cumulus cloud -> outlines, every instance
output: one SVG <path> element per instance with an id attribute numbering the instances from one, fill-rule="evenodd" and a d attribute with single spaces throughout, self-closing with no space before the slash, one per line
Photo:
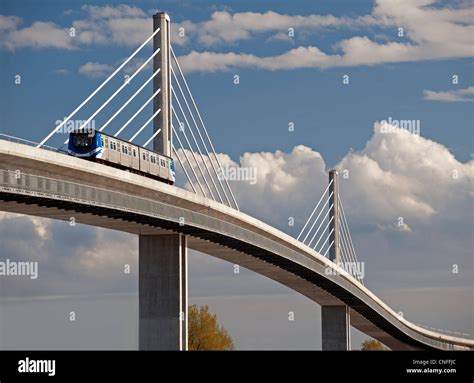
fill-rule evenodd
<path id="1" fill-rule="evenodd" d="M 359 28 L 368 30 L 361 35 L 344 38 L 334 44 L 332 51 L 324 52 L 315 45 L 302 46 L 274 56 L 263 57 L 250 53 L 199 51 L 194 50 L 180 57 L 188 71 L 223 71 L 241 67 L 271 70 L 369 65 L 412 61 L 469 57 L 473 55 L 471 37 L 474 33 L 474 11 L 470 5 L 461 3 L 450 7 L 441 7 L 433 0 L 414 1 L 408 0 L 377 0 L 371 13 L 355 17 L 324 15 L 288 15 L 270 11 L 264 13 L 252 12 L 232 13 L 228 11 L 215 11 L 208 20 L 196 23 L 189 20 L 172 23 L 172 44 L 184 45 L 190 42 L 209 47 L 251 39 L 262 33 L 268 33 L 270 39 L 282 39 L 290 27 L 303 31 L 305 36 L 312 32 L 343 27 L 350 33 Z M 10 16 L 0 16 L 3 46 L 12 49 L 24 47 L 51 47 L 68 49 L 85 45 L 98 45 L 113 44 L 121 46 L 136 46 L 145 40 L 152 32 L 151 15 L 137 7 L 125 5 L 111 6 L 98 6 L 84 5 L 81 9 L 83 17 L 74 21 L 72 25 L 76 30 L 76 37 L 70 38 L 65 29 L 49 22 L 35 22 L 29 27 L 19 28 L 20 19 Z M 392 30 L 393 37 L 391 41 L 378 42 L 368 36 L 373 26 L 381 27 L 388 31 Z M 404 32 L 403 39 L 395 35 L 396 28 L 402 28 Z"/>
<path id="2" fill-rule="evenodd" d="M 0 15 L 0 31 L 10 30 L 14 29 L 20 24 L 21 20 L 19 17 L 13 16 L 8 16 Z"/>
<path id="3" fill-rule="evenodd" d="M 4 25 L 5 29 L 0 28 L 0 31 L 2 40 L 1 45 L 6 48 L 12 50 L 28 47 L 35 48 L 48 48 L 69 49 L 73 49 L 72 40 L 67 29 L 59 26 L 51 22 L 44 22 L 40 21 L 34 22 L 31 26 L 17 29 L 12 28 L 16 26 L 19 24 L 18 20 L 12 21 L 10 17 L 10 25 L 5 21 L 5 17 L 2 17 L 3 23 L 0 19 L 0 23 Z"/>
<path id="4" fill-rule="evenodd" d="M 472 85 L 471 87 L 446 91 L 440 91 L 424 90 L 424 100 L 443 102 L 474 102 L 474 88 Z"/>
<path id="5" fill-rule="evenodd" d="M 186 55 L 179 57 L 179 61 L 184 70 L 189 73 L 194 71 L 205 72 L 227 71 L 233 68 L 253 68 L 269 70 L 275 70 L 309 68 L 326 68 L 332 66 L 339 65 L 336 63 L 342 59 L 338 56 L 330 56 L 319 50 L 318 47 L 299 47 L 277 56 L 259 57 L 251 54 L 237 53 L 231 53 L 199 52 L 193 51 Z"/>
<path id="6" fill-rule="evenodd" d="M 59 68 L 61 69 L 57 69 L 53 71 L 56 74 L 63 76 L 70 74 L 70 71 L 69 70 L 64 68 Z"/>
<path id="7" fill-rule="evenodd" d="M 334 46 L 334 52 L 323 52 L 316 46 L 299 47 L 278 55 L 263 57 L 252 54 L 212 52 L 207 51 L 199 52 L 194 51 L 180 58 L 186 65 L 188 71 L 223 71 L 235 68 L 252 68 L 271 70 L 310 68 L 340 67 L 454 58 L 473 56 L 471 36 L 474 32 L 473 16 L 474 12 L 470 5 L 454 7 L 438 7 L 433 0 L 414 1 L 404 0 L 378 0 L 371 14 L 351 19 L 328 16 L 289 16 L 268 12 L 264 14 L 249 13 L 231 14 L 224 12 L 214 13 L 211 20 L 200 25 L 197 39 L 205 45 L 211 45 L 217 42 L 233 42 L 244 39 L 248 39 L 255 33 L 265 31 L 281 30 L 294 25 L 304 28 L 339 27 L 368 27 L 375 25 L 393 29 L 402 28 L 404 33 L 404 39 L 397 38 L 393 41 L 377 42 L 367 36 L 355 36 L 340 40 Z"/>
<path id="8" fill-rule="evenodd" d="M 29 217 L 29 221 L 33 228 L 34 232 L 39 239 L 43 241 L 49 239 L 51 221 L 40 218 L 31 216 Z M 4 212 L 0 211 L 0 223 L 3 225 L 7 225 L 13 221 L 21 219 L 23 216 L 19 214 L 9 213 Z"/>
<path id="9" fill-rule="evenodd" d="M 289 28 L 314 29 L 319 29 L 335 27 L 360 25 L 365 18 L 354 18 L 354 19 L 343 17 L 339 18 L 331 15 L 288 15 L 270 11 L 264 13 L 252 12 L 242 12 L 233 14 L 228 11 L 215 11 L 211 16 L 209 20 L 195 24 L 188 22 L 182 25 L 184 29 L 195 36 L 199 43 L 207 46 L 225 43 L 231 43 L 252 38 L 253 34 L 266 32 L 283 31 Z M 365 23 L 369 22 L 367 17 Z"/>
<path id="10" fill-rule="evenodd" d="M 104 77 L 108 74 L 112 72 L 114 68 L 108 64 L 104 64 L 96 62 L 87 62 L 87 63 L 83 65 L 78 69 L 78 73 L 86 76 L 92 78 L 97 78 Z"/>
<path id="11" fill-rule="evenodd" d="M 83 5 L 81 9 L 87 13 L 92 19 L 110 19 L 114 18 L 135 17 L 145 17 L 146 13 L 141 9 L 137 7 L 121 4 L 115 7 L 109 5 L 103 6 Z"/>
<path id="12" fill-rule="evenodd" d="M 78 224 L 71 226 L 67 223 L 43 218 L 10 213 L 0 212 L 0 236 L 2 244 L 2 251 L 1 260 L 9 259 L 17 261 L 38 261 L 38 279 L 33 281 L 15 278 L 0 278 L 1 291 L 0 297 L 11 296 L 20 296 L 28 291 L 27 295 L 53 295 L 95 293 L 98 289 L 104 291 L 131 291 L 133 280 L 137 273 L 137 255 L 138 249 L 136 236 L 104 229 L 100 229 Z M 125 265 L 130 265 L 130 273 L 126 273 Z"/>
<path id="13" fill-rule="evenodd" d="M 138 7 L 125 5 L 112 6 L 108 5 L 104 6 L 83 5 L 81 9 L 82 17 L 74 21 L 69 25 L 62 27 L 52 22 L 37 21 L 28 26 L 20 26 L 22 20 L 18 17 L 0 15 L 0 29 L 2 46 L 11 50 L 28 47 L 37 48 L 47 48 L 68 49 L 77 48 L 83 46 L 113 44 L 124 46 L 134 46 L 142 43 L 152 32 L 151 16 Z M 75 29 L 74 37 L 70 35 L 70 27 Z"/>
<path id="14" fill-rule="evenodd" d="M 141 44 L 152 32 L 152 27 L 151 16 L 146 14 L 143 10 L 135 6 L 121 5 L 116 7 L 108 6 L 98 6 L 84 5 L 81 9 L 85 14 L 84 18 L 74 21 L 72 25 L 76 28 L 77 32 L 78 43 L 86 45 L 94 44 L 98 45 L 113 44 L 123 46 L 135 46 Z"/>
<path id="15" fill-rule="evenodd" d="M 80 257 L 79 263 L 87 272 L 98 273 L 110 275 L 116 273 L 118 269 L 123 268 L 124 265 L 134 264 L 138 256 L 138 242 L 134 236 L 127 235 L 107 230 L 98 230 L 97 235 L 91 243 L 91 246 L 84 250 Z"/>
<path id="16" fill-rule="evenodd" d="M 413 222 L 424 224 L 443 219 L 447 214 L 452 221 L 457 217 L 467 217 L 463 206 L 472 203 L 473 194 L 471 188 L 474 177 L 474 162 L 460 163 L 445 146 L 395 126 L 385 130 L 378 121 L 374 126 L 373 136 L 362 150 L 349 152 L 336 167 L 340 172 L 341 191 L 349 215 L 374 228 L 393 228 L 406 233 L 414 230 Z M 242 209 L 288 232 L 288 217 L 294 217 L 301 225 L 328 183 L 328 171 L 320 153 L 300 144 L 291 153 L 277 152 L 244 153 L 237 164 L 227 156 L 220 154 L 220 161 L 224 167 L 255 169 L 256 183 L 245 181 L 229 181 L 239 200 L 244 201 Z M 194 165 L 195 174 L 200 177 L 199 167 Z M 188 152 L 189 159 L 193 164 L 193 156 Z M 403 218 L 402 226 L 398 224 L 399 217 Z M 179 155 L 184 158 L 181 150 Z M 188 171 L 192 178 L 193 173 Z"/>
<path id="17" fill-rule="evenodd" d="M 465 217 L 462 206 L 472 201 L 472 194 L 469 190 L 473 180 L 473 161 L 461 164 L 445 146 L 402 129 L 391 130 L 393 133 L 385 133 L 380 124 L 376 123 L 374 127 L 374 134 L 362 151 L 348 154 L 337 166 L 341 169 L 347 169 L 350 175 L 344 190 L 351 190 L 345 194 L 352 214 L 382 223 L 396 221 L 397 217 L 404 217 L 406 222 L 415 221 L 419 222 L 437 220 L 446 215 Z"/>

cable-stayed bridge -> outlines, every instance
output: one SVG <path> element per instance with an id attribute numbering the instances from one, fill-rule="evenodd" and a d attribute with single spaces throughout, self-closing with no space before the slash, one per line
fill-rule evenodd
<path id="1" fill-rule="evenodd" d="M 298 237 L 294 238 L 240 211 L 208 131 L 169 40 L 170 19 L 165 13 L 154 15 L 154 32 L 72 112 L 39 143 L 2 135 L 0 142 L 0 210 L 69 221 L 72 215 L 77 222 L 132 233 L 139 236 L 139 349 L 187 349 L 187 249 L 191 248 L 245 267 L 295 290 L 322 306 L 322 349 L 327 350 L 350 350 L 350 325 L 394 349 L 474 349 L 474 340 L 443 334 L 423 328 L 408 321 L 389 307 L 364 286 L 363 262 L 358 261 L 339 192 L 337 171 L 330 171 L 328 185 L 310 214 Z M 93 112 L 76 130 L 87 132 L 95 118 L 106 112 L 105 122 L 99 127 L 94 127 L 94 134 L 108 132 L 102 150 L 116 153 L 118 160 L 113 164 L 70 156 L 64 146 L 57 148 L 47 144 L 87 105 L 94 105 Z M 127 164 L 141 158 L 142 149 L 144 158 L 159 167 L 154 152 L 172 158 L 180 167 L 186 187 L 182 188 L 146 176 Z M 152 43 L 153 51 L 97 109 L 93 100 L 123 69 L 135 62 L 138 54 Z M 149 85 L 153 86 L 152 94 L 120 124 L 119 119 Z M 111 107 L 121 93 L 129 91 L 130 95 L 109 115 Z M 140 71 L 151 67 L 152 75 L 143 82 L 138 82 Z M 152 106 L 151 117 L 137 124 L 139 117 Z M 134 151 L 136 142 L 141 138 L 143 142 L 138 152 Z M 146 149 L 153 148 L 149 159 Z"/>

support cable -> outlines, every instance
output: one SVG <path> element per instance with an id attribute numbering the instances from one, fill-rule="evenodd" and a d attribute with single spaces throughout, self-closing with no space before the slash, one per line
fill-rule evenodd
<path id="1" fill-rule="evenodd" d="M 215 159 L 220 169 L 222 170 L 222 166 L 218 157 L 215 149 L 206 127 L 199 111 L 197 107 L 196 103 L 185 78 L 180 66 L 173 49 L 170 45 L 170 49 L 173 58 L 176 64 L 180 74 L 183 80 L 183 82 L 190 96 L 190 98 L 202 126 L 209 143 L 212 151 L 214 154 Z M 223 177 L 231 196 L 237 210 L 239 210 L 239 207 L 232 190 L 228 182 L 227 178 Z"/>
<path id="2" fill-rule="evenodd" d="M 298 240 L 306 228 L 311 219 L 319 206 L 324 196 L 328 190 L 333 181 L 333 179 L 332 178 L 330 182 L 322 194 L 320 199 L 316 205 L 308 219 L 305 224 L 298 236 L 297 239 Z"/>
<path id="3" fill-rule="evenodd" d="M 208 173 L 211 178 L 211 182 L 213 183 L 215 188 L 217 188 L 215 184 L 204 157 L 193 132 L 180 103 L 174 91 L 173 87 L 171 87 L 172 93 L 176 100 L 177 104 L 190 132 L 195 145 L 205 167 Z M 198 162 L 199 167 L 202 175 L 204 179 L 212 199 L 216 200 L 208 182 Z M 183 126 L 176 113 L 176 111 L 173 107 L 172 110 L 181 128 Z M 223 203 L 223 201 L 219 193 L 218 193 L 221 203 Z M 190 144 L 188 140 L 188 145 L 193 152 L 191 144 Z M 185 136 L 184 128 L 182 131 Z"/>
<path id="4" fill-rule="evenodd" d="M 132 58 L 136 56 L 136 54 L 161 30 L 158 27 L 153 33 L 153 34 L 146 39 L 139 48 L 136 49 L 116 70 L 92 93 L 62 122 L 51 132 L 37 146 L 39 148 L 50 139 L 52 135 L 58 131 L 68 121 L 86 104 L 121 70 Z"/>
<path id="5" fill-rule="evenodd" d="M 308 232 L 303 240 L 303 243 L 305 243 L 308 237 L 313 229 L 315 225 L 318 221 L 320 216 L 329 202 L 333 194 L 333 192 L 331 192 L 321 210 L 310 228 Z M 321 227 L 318 227 L 318 230 L 315 232 L 317 233 L 319 229 Z M 312 239 L 310 242 L 311 243 L 314 238 L 314 235 Z M 329 213 L 329 211 L 326 215 L 326 218 Z M 331 207 L 329 210 L 332 208 L 332 204 Z M 323 220 L 324 222 L 324 217 Z"/>

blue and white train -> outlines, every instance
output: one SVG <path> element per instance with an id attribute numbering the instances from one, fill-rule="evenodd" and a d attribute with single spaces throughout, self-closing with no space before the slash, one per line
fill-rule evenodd
<path id="1" fill-rule="evenodd" d="M 75 131 L 70 133 L 68 147 L 68 153 L 73 156 L 83 158 L 139 174 L 165 182 L 169 184 L 174 184 L 175 180 L 175 171 L 173 159 L 164 155 L 134 144 L 98 131 L 88 132 Z"/>

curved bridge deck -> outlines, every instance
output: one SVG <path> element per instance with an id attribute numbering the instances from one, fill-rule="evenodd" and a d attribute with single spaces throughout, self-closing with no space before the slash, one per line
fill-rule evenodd
<path id="1" fill-rule="evenodd" d="M 331 261 L 288 235 L 250 216 L 182 189 L 117 169 L 58 153 L 0 140 L 0 210 L 69 221 L 72 213 L 77 222 L 137 234 L 151 234 L 171 231 L 188 235 L 188 247 L 245 267 L 293 289 L 322 305 L 338 305 L 345 304 L 350 307 L 351 325 L 393 349 L 474 349 L 474 341 L 436 333 L 417 326 L 401 317 L 349 274 L 327 276 L 326 269 L 334 266 Z"/>

